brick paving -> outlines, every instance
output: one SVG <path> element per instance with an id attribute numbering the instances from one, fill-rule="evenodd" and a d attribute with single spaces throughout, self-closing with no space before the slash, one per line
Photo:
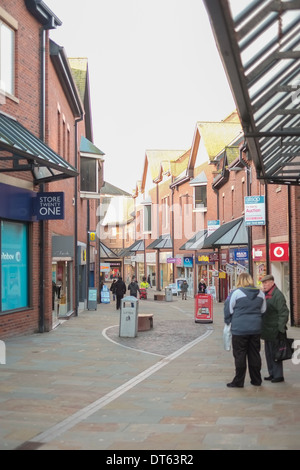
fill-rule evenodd
<path id="1" fill-rule="evenodd" d="M 6 365 L 0 365 L 0 449 L 79 450 L 171 450 L 175 451 L 196 450 L 300 450 L 300 445 L 300 366 L 288 361 L 284 364 L 285 382 L 277 384 L 266 382 L 260 387 L 253 387 L 247 377 L 244 389 L 228 389 L 225 384 L 232 379 L 234 371 L 232 352 L 224 351 L 222 341 L 223 319 L 223 304 L 214 303 L 213 324 L 200 324 L 194 322 L 194 301 L 174 297 L 172 302 L 153 301 L 153 289 L 146 301 L 139 301 L 139 313 L 154 313 L 154 329 L 139 333 L 136 338 L 119 338 L 119 314 L 114 303 L 98 305 L 97 311 L 84 311 L 49 333 L 12 338 L 6 341 Z M 289 336 L 300 339 L 300 328 L 289 328 Z M 268 375 L 263 354 L 263 375 Z"/>

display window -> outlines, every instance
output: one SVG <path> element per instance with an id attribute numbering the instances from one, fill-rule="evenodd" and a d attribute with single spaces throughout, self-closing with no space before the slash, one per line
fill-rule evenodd
<path id="1" fill-rule="evenodd" d="M 7 221 L 1 220 L 1 227 L 0 241 L 1 249 L 1 304 L 0 309 L 2 313 L 12 310 L 28 307 L 29 297 L 28 293 L 29 289 L 29 281 L 28 242 L 28 225 L 23 223 Z"/>

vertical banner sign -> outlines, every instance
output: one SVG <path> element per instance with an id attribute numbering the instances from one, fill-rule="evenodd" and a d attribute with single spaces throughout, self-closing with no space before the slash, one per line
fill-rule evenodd
<path id="1" fill-rule="evenodd" d="M 35 200 L 35 214 L 38 220 L 51 220 L 64 219 L 64 192 L 41 192 L 37 194 Z"/>
<path id="2" fill-rule="evenodd" d="M 258 225 L 265 225 L 265 196 L 245 196 L 245 226 Z"/>

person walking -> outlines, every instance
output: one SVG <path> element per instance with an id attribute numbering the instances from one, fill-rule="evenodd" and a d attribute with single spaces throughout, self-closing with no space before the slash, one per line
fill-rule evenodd
<path id="1" fill-rule="evenodd" d="M 134 276 L 132 276 L 132 280 L 130 284 L 128 286 L 128 290 L 130 291 L 130 295 L 136 297 L 137 297 L 137 292 L 141 293 L 140 292 L 140 289 L 136 280 L 136 277 Z"/>
<path id="2" fill-rule="evenodd" d="M 230 295 L 228 302 L 225 302 L 224 309 L 224 320 L 226 324 L 231 323 L 232 343 L 232 347 L 235 364 L 235 376 L 232 382 L 228 383 L 226 387 L 234 387 L 243 388 L 244 384 L 248 362 L 249 373 L 252 385 L 260 386 L 262 381 L 261 376 L 261 367 L 262 363 L 260 354 L 262 321 L 262 317 L 266 309 L 266 301 L 264 293 L 259 289 L 255 287 L 252 277 L 249 273 L 241 273 L 238 278 L 236 289 Z"/>
<path id="3" fill-rule="evenodd" d="M 113 297 L 113 301 L 115 301 L 115 285 L 117 281 L 116 279 L 113 279 L 110 289 L 110 290 L 112 293 Z"/>
<path id="4" fill-rule="evenodd" d="M 182 299 L 183 300 L 187 300 L 187 296 L 188 284 L 186 280 L 184 280 L 181 285 Z"/>
<path id="5" fill-rule="evenodd" d="M 205 293 L 206 291 L 206 287 L 207 287 L 205 283 L 204 279 L 201 279 L 198 286 L 198 293 Z"/>
<path id="6" fill-rule="evenodd" d="M 120 307 L 121 300 L 126 292 L 126 286 L 120 275 L 118 279 L 116 282 L 115 286 L 116 302 L 116 309 L 118 310 Z"/>
<path id="7" fill-rule="evenodd" d="M 261 278 L 262 288 L 266 298 L 267 308 L 266 313 L 263 318 L 262 327 L 262 338 L 265 343 L 265 354 L 269 376 L 265 377 L 264 379 L 275 383 L 284 381 L 283 366 L 283 361 L 274 362 L 273 357 L 273 352 L 275 344 L 275 340 L 282 336 L 286 336 L 287 324 L 289 316 L 289 310 L 286 303 L 286 300 L 283 294 L 275 284 L 273 275 L 269 274 Z"/>

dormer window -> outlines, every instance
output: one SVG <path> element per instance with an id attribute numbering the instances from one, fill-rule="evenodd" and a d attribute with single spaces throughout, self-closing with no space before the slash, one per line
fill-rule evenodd
<path id="1" fill-rule="evenodd" d="M 206 211 L 207 209 L 207 180 L 206 176 L 204 172 L 202 172 L 190 182 L 190 185 L 194 187 L 193 196 L 193 209 L 195 210 Z"/>

